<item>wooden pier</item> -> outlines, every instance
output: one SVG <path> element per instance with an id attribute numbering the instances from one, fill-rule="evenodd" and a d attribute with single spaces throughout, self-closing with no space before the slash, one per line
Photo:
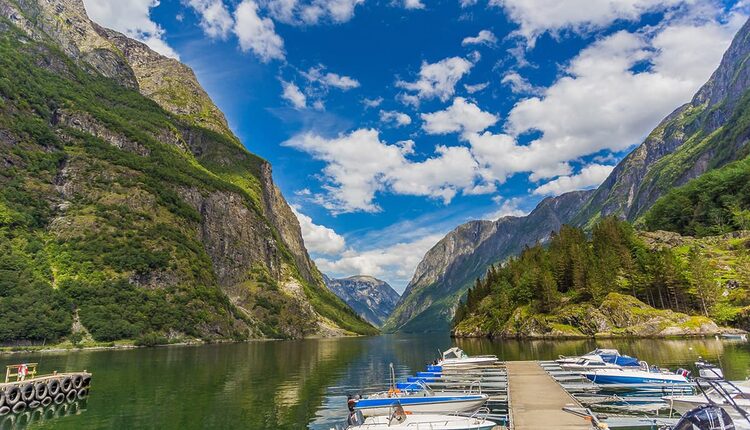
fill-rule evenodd
<path id="1" fill-rule="evenodd" d="M 563 411 L 562 408 L 566 406 L 580 406 L 576 399 L 569 395 L 537 362 L 529 361 L 509 361 L 505 363 L 507 368 L 510 399 L 510 421 L 513 430 L 591 430 L 591 424 L 583 419 Z"/>

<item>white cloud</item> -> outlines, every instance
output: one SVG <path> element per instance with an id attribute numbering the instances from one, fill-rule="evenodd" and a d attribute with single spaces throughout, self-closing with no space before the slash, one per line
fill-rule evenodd
<path id="1" fill-rule="evenodd" d="M 569 191 L 592 188 L 602 183 L 611 173 L 615 166 L 611 165 L 591 164 L 582 168 L 578 174 L 559 177 L 536 188 L 533 193 L 537 195 L 551 195 L 556 196 Z"/>
<path id="2" fill-rule="evenodd" d="M 410 116 L 404 113 L 399 112 L 395 111 L 387 111 L 381 110 L 379 114 L 381 122 L 386 123 L 392 123 L 398 126 L 405 126 L 411 124 L 412 120 Z"/>
<path id="3" fill-rule="evenodd" d="M 375 108 L 381 105 L 384 100 L 382 97 L 378 97 L 373 99 L 365 98 L 362 100 L 362 104 L 367 108 Z"/>
<path id="4" fill-rule="evenodd" d="M 539 0 L 490 0 L 490 5 L 503 7 L 510 19 L 519 24 L 518 33 L 529 41 L 532 46 L 538 36 L 548 31 L 554 34 L 567 30 L 578 32 L 583 32 L 604 27 L 617 20 L 634 20 L 648 12 L 667 9 L 676 5 L 685 3 L 690 4 L 694 0 Z"/>
<path id="5" fill-rule="evenodd" d="M 462 8 L 466 8 L 474 5 L 477 4 L 478 0 L 460 0 L 460 3 Z"/>
<path id="6" fill-rule="evenodd" d="M 461 97 L 455 97 L 451 106 L 444 110 L 420 115 L 424 122 L 422 127 L 428 134 L 469 133 L 477 133 L 482 131 L 495 124 L 499 118 L 495 115 L 481 110 L 477 105 L 472 103 Z"/>
<path id="7" fill-rule="evenodd" d="M 472 84 L 474 85 L 464 84 L 464 86 L 465 90 L 470 94 L 472 94 L 483 91 L 485 89 L 489 86 L 489 82 L 483 82 L 485 83 Z"/>
<path id="8" fill-rule="evenodd" d="M 421 0 L 403 0 L 402 6 L 406 9 L 413 10 L 420 9 L 424 9 L 425 7 Z"/>
<path id="9" fill-rule="evenodd" d="M 360 83 L 356 79 L 346 76 L 330 72 L 325 72 L 323 66 L 311 67 L 307 72 L 302 72 L 302 74 L 308 81 L 320 84 L 325 87 L 334 87 L 346 91 L 360 86 Z"/>
<path id="10" fill-rule="evenodd" d="M 291 207 L 299 222 L 305 246 L 309 252 L 316 254 L 334 255 L 339 253 L 345 249 L 346 243 L 344 237 L 335 232 L 333 229 L 320 225 L 315 224 L 311 217 L 299 212 L 297 208 Z"/>
<path id="11" fill-rule="evenodd" d="M 487 30 L 481 30 L 476 37 L 467 37 L 463 39 L 462 44 L 463 46 L 480 44 L 490 46 L 496 45 L 497 41 L 497 37 L 491 31 Z"/>
<path id="12" fill-rule="evenodd" d="M 196 13 L 200 16 L 200 25 L 206 35 L 212 38 L 216 38 L 225 39 L 231 31 L 234 22 L 223 1 L 224 0 L 186 0 L 187 5 L 194 9 Z"/>
<path id="13" fill-rule="evenodd" d="M 91 19 L 102 26 L 116 30 L 132 38 L 143 42 L 156 52 L 171 58 L 179 59 L 179 55 L 167 43 L 164 38 L 165 30 L 150 18 L 150 11 L 159 4 L 159 0 L 84 0 L 87 13 Z"/>
<path id="14" fill-rule="evenodd" d="M 413 240 L 395 243 L 382 247 L 357 251 L 349 249 L 336 258 L 319 258 L 315 259 L 318 268 L 325 273 L 338 277 L 343 277 L 358 274 L 366 274 L 386 280 L 398 291 L 402 291 L 413 274 L 415 269 L 427 251 L 435 245 L 443 236 L 442 232 L 438 234 L 431 234 Z"/>
<path id="15" fill-rule="evenodd" d="M 522 198 L 517 198 L 503 199 L 502 197 L 498 197 L 492 200 L 499 204 L 498 208 L 484 215 L 482 218 L 487 220 L 494 221 L 507 216 L 519 217 L 527 214 L 528 212 L 520 208 L 522 202 Z"/>
<path id="16" fill-rule="evenodd" d="M 292 25 L 315 25 L 327 21 L 335 23 L 341 23 L 349 21 L 354 15 L 356 6 L 364 3 L 364 0 L 314 0 L 310 1 L 290 0 L 266 0 L 265 4 L 274 19 L 281 22 Z"/>
<path id="17" fill-rule="evenodd" d="M 506 74 L 502 77 L 501 83 L 510 86 L 511 90 L 514 94 L 535 95 L 541 93 L 542 89 L 534 86 L 525 78 L 516 72 L 513 71 Z"/>
<path id="18" fill-rule="evenodd" d="M 282 81 L 281 81 L 283 92 L 281 97 L 288 101 L 296 108 L 299 109 L 304 109 L 307 104 L 307 100 L 305 94 L 301 91 L 297 85 L 291 82 Z"/>
<path id="19" fill-rule="evenodd" d="M 275 27 L 273 21 L 268 18 L 261 18 L 258 14 L 258 5 L 252 0 L 243 0 L 237 7 L 235 11 L 235 22 L 234 31 L 239 40 L 240 48 L 244 51 L 251 51 L 264 62 L 276 59 L 283 60 L 285 57 L 283 40 L 275 31 Z"/>
<path id="20" fill-rule="evenodd" d="M 419 74 L 419 79 L 414 82 L 397 81 L 396 85 L 416 94 L 406 94 L 401 98 L 406 102 L 412 104 L 418 104 L 419 100 L 426 99 L 438 98 L 442 101 L 447 101 L 455 92 L 455 87 L 459 80 L 470 71 L 473 65 L 470 61 L 459 57 L 450 57 L 442 60 L 436 63 L 431 63 L 423 62 Z"/>
<path id="21" fill-rule="evenodd" d="M 358 211 L 375 212 L 380 209 L 374 201 L 376 193 L 388 190 L 397 194 L 424 196 L 439 199 L 448 204 L 459 190 L 474 188 L 477 164 L 467 148 L 438 146 L 433 157 L 420 161 L 411 161 L 405 157 L 413 153 L 413 142 L 407 141 L 391 144 L 381 141 L 377 130 L 360 129 L 330 139 L 311 133 L 297 135 L 282 144 L 306 152 L 327 164 L 322 172 L 326 182 L 323 186 L 325 193 L 315 197 L 317 202 L 335 213 L 353 212 Z"/>

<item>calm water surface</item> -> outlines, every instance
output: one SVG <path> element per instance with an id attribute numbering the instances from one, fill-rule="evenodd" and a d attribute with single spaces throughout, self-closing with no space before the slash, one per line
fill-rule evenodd
<path id="1" fill-rule="evenodd" d="M 97 429 L 133 429 L 147 428 L 170 429 L 214 428 L 231 429 L 328 429 L 333 424 L 342 422 L 346 416 L 346 395 L 386 386 L 389 362 L 393 362 L 400 377 L 412 374 L 437 356 L 438 349 L 445 350 L 455 343 L 447 336 L 394 336 L 362 338 L 256 342 L 239 344 L 152 348 L 123 351 L 84 351 L 61 354 L 0 355 L 1 364 L 29 361 L 40 362 L 40 372 L 88 370 L 94 374 L 90 396 L 77 415 L 33 422 L 28 428 Z M 669 367 L 689 367 L 699 355 L 722 364 L 727 378 L 744 379 L 750 376 L 750 344 L 712 340 L 494 341 L 471 339 L 454 342 L 470 354 L 495 354 L 505 360 L 540 360 L 584 353 L 596 347 L 613 347 L 647 361 Z"/>

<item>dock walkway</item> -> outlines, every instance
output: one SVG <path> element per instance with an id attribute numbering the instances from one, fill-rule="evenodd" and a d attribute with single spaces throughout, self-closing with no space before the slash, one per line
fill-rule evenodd
<path id="1" fill-rule="evenodd" d="M 563 411 L 562 408 L 567 405 L 580 406 L 576 400 L 572 397 L 554 380 L 547 374 L 537 362 L 529 361 L 508 361 L 506 364 L 508 376 L 510 399 L 510 413 L 513 430 L 591 430 L 590 424 L 581 418 Z"/>

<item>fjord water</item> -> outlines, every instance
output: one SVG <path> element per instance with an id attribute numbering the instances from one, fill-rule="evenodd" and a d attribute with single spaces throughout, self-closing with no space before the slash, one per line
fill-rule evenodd
<path id="1" fill-rule="evenodd" d="M 87 370 L 94 373 L 91 393 L 81 414 L 32 423 L 29 428 L 96 429 L 108 428 L 119 429 L 151 428 L 166 429 L 208 428 L 277 429 L 327 429 L 346 418 L 346 394 L 361 392 L 364 387 L 385 387 L 388 376 L 388 363 L 393 362 L 398 375 L 402 377 L 420 370 L 442 350 L 456 344 L 471 354 L 495 354 L 505 360 L 539 360 L 583 353 L 597 347 L 614 347 L 647 361 L 669 367 L 688 367 L 700 355 L 723 366 L 728 378 L 744 379 L 750 376 L 750 344 L 710 339 L 682 340 L 651 340 L 491 341 L 483 339 L 452 340 L 447 336 L 426 335 L 412 336 L 394 336 L 288 341 L 272 341 L 180 347 L 164 347 L 118 351 L 79 351 L 75 352 L 0 356 L 4 365 L 24 361 L 39 362 L 41 372 Z"/>

